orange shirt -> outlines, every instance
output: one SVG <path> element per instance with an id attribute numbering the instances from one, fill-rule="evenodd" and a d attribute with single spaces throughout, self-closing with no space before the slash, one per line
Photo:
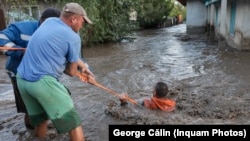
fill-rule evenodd
<path id="1" fill-rule="evenodd" d="M 144 99 L 143 103 L 146 108 L 153 109 L 159 109 L 163 111 L 169 111 L 169 112 L 174 110 L 176 105 L 176 102 L 173 100 L 165 98 L 161 98 L 153 97 L 150 99 Z"/>

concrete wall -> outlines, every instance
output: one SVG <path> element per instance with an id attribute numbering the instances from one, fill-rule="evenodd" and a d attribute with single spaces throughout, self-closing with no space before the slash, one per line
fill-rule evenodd
<path id="1" fill-rule="evenodd" d="M 187 33 L 205 33 L 207 17 L 206 8 L 204 4 L 199 0 L 188 0 L 187 3 L 186 7 L 187 9 L 187 18 L 186 22 L 187 28 Z"/>
<path id="2" fill-rule="evenodd" d="M 250 16 L 249 17 L 250 11 L 250 1 L 248 0 L 239 0 L 237 1 L 236 14 L 237 14 L 236 19 L 235 28 L 235 32 L 234 36 L 231 36 L 230 38 L 235 44 L 237 49 L 244 50 L 250 50 Z"/>
<path id="3" fill-rule="evenodd" d="M 239 50 L 250 50 L 250 25 L 249 27 L 250 20 L 250 16 L 246 13 L 250 13 L 250 1 L 248 0 L 237 0 L 236 9 L 235 25 L 233 34 L 230 34 L 230 30 L 231 6 L 231 0 L 222 0 L 218 2 L 211 4 L 207 6 L 207 13 L 208 18 L 207 18 L 209 26 L 209 34 L 210 40 L 215 35 L 212 33 L 215 32 L 215 34 L 219 40 L 219 45 L 223 45 L 222 41 L 223 42 L 229 46 L 235 48 Z M 214 7 L 218 7 L 218 24 L 214 26 L 214 21 L 216 17 L 216 8 Z M 213 27 L 213 25 L 215 30 L 213 31 Z"/>
<path id="4" fill-rule="evenodd" d="M 235 48 L 239 50 L 250 50 L 250 25 L 249 27 L 250 17 L 245 13 L 250 13 L 250 1 L 248 0 L 238 0 L 236 6 L 236 17 L 235 21 L 234 34 L 230 34 L 229 32 L 230 28 L 230 18 L 231 4 L 231 0 L 222 0 L 221 7 L 221 13 L 223 13 L 223 9 L 226 9 L 226 14 L 224 11 L 225 16 L 223 15 L 221 15 L 220 23 L 222 23 L 218 28 L 218 33 L 225 41 L 228 46 Z"/>

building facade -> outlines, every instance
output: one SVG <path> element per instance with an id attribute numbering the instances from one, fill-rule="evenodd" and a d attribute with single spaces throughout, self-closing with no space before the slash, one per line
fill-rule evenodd
<path id="1" fill-rule="evenodd" d="M 210 26 L 210 33 L 215 32 L 215 37 L 211 33 L 210 38 L 218 37 L 219 41 L 225 41 L 227 45 L 228 45 L 239 50 L 250 50 L 250 24 L 249 26 L 250 18 L 250 1 L 248 0 L 207 0 L 205 4 L 207 8 L 208 22 Z"/>
<path id="2" fill-rule="evenodd" d="M 186 6 L 187 10 L 187 23 L 186 21 L 187 29 L 187 33 L 201 33 L 203 32 L 208 34 L 210 40 L 217 40 L 220 42 L 225 42 L 229 46 L 235 48 L 239 50 L 250 50 L 250 24 L 249 26 L 250 18 L 250 0 L 177 0 Z"/>

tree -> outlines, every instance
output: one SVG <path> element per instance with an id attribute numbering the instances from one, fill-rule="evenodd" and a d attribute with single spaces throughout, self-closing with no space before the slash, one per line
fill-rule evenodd
<path id="1" fill-rule="evenodd" d="M 186 8 L 179 3 L 175 3 L 174 7 L 170 13 L 171 18 L 172 17 L 175 17 L 179 15 L 179 14 L 183 16 L 183 20 L 187 19 L 186 18 Z"/>
<path id="2" fill-rule="evenodd" d="M 77 2 L 83 6 L 87 12 L 88 16 L 94 23 L 93 25 L 86 25 L 85 28 L 80 31 L 80 33 L 83 39 L 85 44 L 88 43 L 98 43 L 113 42 L 117 41 L 124 36 L 128 35 L 130 32 L 129 18 L 129 14 L 130 8 L 134 6 L 133 5 L 137 3 L 136 1 L 132 0 L 87 0 L 83 1 L 79 0 L 75 0 L 74 2 Z M 66 0 L 65 2 L 62 3 L 66 3 Z"/>
<path id="3" fill-rule="evenodd" d="M 173 8 L 174 7 L 173 0 L 141 0 L 141 5 L 139 13 L 139 18 L 140 26 L 146 28 L 150 28 L 157 27 L 160 22 L 162 22 L 163 19 L 168 16 L 170 12 Z"/>

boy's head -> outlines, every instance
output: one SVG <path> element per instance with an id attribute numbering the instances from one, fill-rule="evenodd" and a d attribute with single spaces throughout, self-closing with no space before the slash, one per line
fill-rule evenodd
<path id="1" fill-rule="evenodd" d="M 163 82 L 159 82 L 155 85 L 154 94 L 155 96 L 159 98 L 161 98 L 165 97 L 168 93 L 169 92 L 167 84 Z"/>

